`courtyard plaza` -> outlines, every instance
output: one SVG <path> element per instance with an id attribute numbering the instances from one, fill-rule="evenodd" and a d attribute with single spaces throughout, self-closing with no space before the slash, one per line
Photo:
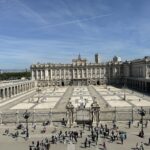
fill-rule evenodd
<path id="1" fill-rule="evenodd" d="M 37 93 L 31 97 L 25 100 L 21 103 L 18 104 L 11 108 L 9 109 L 16 109 L 14 110 L 23 109 L 31 109 L 31 108 L 36 110 L 39 109 L 47 109 L 54 108 L 56 104 L 60 99 L 63 95 L 67 88 L 68 87 L 63 87 L 65 88 L 48 88 L 44 89 L 41 91 Z"/>
<path id="2" fill-rule="evenodd" d="M 16 95 L 18 96 L 0 102 L 0 110 L 17 110 L 36 109 L 47 109 L 54 108 L 55 106 L 63 96 L 63 95 L 66 91 L 68 87 L 62 87 L 64 88 L 58 87 L 50 87 L 48 88 L 43 88 L 38 91 L 36 88 L 29 92 L 22 93 L 21 95 Z"/>
<path id="3" fill-rule="evenodd" d="M 18 124 L 11 124 L 1 125 L 0 128 L 0 150 L 10 150 L 8 149 L 14 150 L 18 149 L 19 150 L 28 150 L 32 144 L 32 140 L 33 142 L 34 140 L 35 146 L 37 141 L 42 142 L 40 141 L 44 141 L 45 137 L 49 141 L 51 141 L 50 144 L 50 150 L 57 150 L 55 149 L 68 150 L 73 149 L 79 150 L 83 149 L 94 150 L 92 149 L 99 150 L 103 150 L 103 145 L 104 141 L 107 149 L 108 150 L 136 150 L 136 146 L 138 142 L 139 147 L 141 143 L 142 142 L 144 146 L 144 150 L 148 150 L 150 149 L 150 145 L 148 145 L 148 141 L 150 137 L 150 123 L 148 123 L 148 125 L 144 130 L 145 134 L 144 138 L 139 138 L 138 134 L 140 130 L 141 126 L 137 127 L 137 121 L 134 121 L 130 128 L 128 126 L 128 122 L 116 122 L 116 126 L 117 126 L 119 131 L 124 132 L 125 132 L 127 136 L 122 145 L 120 139 L 118 139 L 112 142 L 111 141 L 110 137 L 108 137 L 104 138 L 103 135 L 99 134 L 97 142 L 93 142 L 90 136 L 91 135 L 91 131 L 89 131 L 89 128 L 87 124 L 83 129 L 83 125 L 81 124 L 75 127 L 69 128 L 63 126 L 59 123 L 55 123 L 45 126 L 46 130 L 45 133 L 40 132 L 42 131 L 44 127 L 42 124 L 38 123 L 36 125 L 36 129 L 33 129 L 33 125 L 29 123 L 29 137 L 30 138 L 26 139 L 24 134 L 22 134 L 22 129 L 16 129 L 17 125 Z M 62 140 L 59 140 L 58 136 L 60 132 L 61 131 L 64 135 L 66 130 L 67 132 L 72 131 L 78 132 L 80 138 L 77 138 L 77 143 L 73 140 L 69 140 L 69 137 L 67 138 L 62 142 Z M 113 127 L 113 123 L 111 122 L 100 122 L 104 127 L 106 123 L 111 133 Z M 86 138 L 91 141 L 90 147 L 86 144 L 87 147 L 85 149 L 85 140 Z M 51 140 L 52 140 L 52 136 L 56 136 L 58 140 L 54 145 Z M 19 133 L 17 137 L 12 136 L 18 131 L 18 133 Z M 9 129 L 9 133 L 5 134 L 5 129 Z M 82 133 L 82 137 L 80 137 L 80 136 L 81 131 Z M 25 124 L 22 125 L 25 126 Z"/>
<path id="4" fill-rule="evenodd" d="M 150 97 L 148 96 L 144 96 L 142 93 L 142 95 L 137 93 L 133 91 L 128 89 L 118 88 L 112 86 L 102 87 L 104 86 L 99 87 L 101 86 L 93 86 L 100 96 L 102 96 L 103 100 L 111 107 L 133 107 L 131 106 L 138 107 L 142 107 L 146 106 L 150 107 Z"/>
<path id="5" fill-rule="evenodd" d="M 127 89 L 112 87 L 114 86 L 106 86 L 108 87 L 102 86 L 77 86 L 59 87 L 55 86 L 57 87 L 46 87 L 42 88 L 38 91 L 37 87 L 28 92 L 25 92 L 12 98 L 5 100 L 1 101 L 0 104 L 0 111 L 5 111 L 5 110 L 9 111 L 24 110 L 47 110 L 51 109 L 55 110 L 55 109 L 59 111 L 60 110 L 64 111 L 65 109 L 65 104 L 70 100 L 76 109 L 82 102 L 84 104 L 86 108 L 89 108 L 94 99 L 98 102 L 101 108 L 112 108 L 116 107 L 118 108 L 145 107 L 150 107 L 150 96 L 138 93 L 138 92 Z"/>
<path id="6" fill-rule="evenodd" d="M 97 145 L 95 143 L 91 143 L 91 148 L 87 147 L 86 149 L 102 149 L 102 143 L 106 141 L 107 150 L 118 150 L 122 149 L 123 150 L 134 149 L 137 142 L 140 144 L 140 142 L 144 142 L 144 149 L 148 150 L 149 146 L 147 145 L 150 134 L 150 126 L 148 122 L 148 128 L 144 128 L 145 134 L 144 138 L 140 138 L 138 135 L 141 128 L 141 123 L 139 128 L 136 123 L 140 121 L 140 115 L 136 112 L 135 112 L 138 117 L 134 119 L 130 129 L 128 126 L 128 122 L 127 120 L 131 119 L 126 113 L 122 115 L 121 120 L 125 120 L 121 122 L 119 118 L 115 120 L 116 116 L 110 115 L 108 121 L 103 120 L 107 120 L 105 112 L 103 112 L 103 118 L 101 112 L 101 111 L 105 110 L 109 110 L 114 108 L 127 109 L 133 107 L 138 110 L 142 105 L 144 109 L 146 108 L 150 108 L 150 96 L 129 89 L 119 88 L 111 86 L 101 86 L 74 86 L 56 87 L 58 86 L 50 87 L 35 88 L 30 91 L 25 92 L 14 97 L 0 102 L 0 150 L 16 149 L 25 150 L 29 149 L 29 145 L 31 145 L 32 141 L 40 141 L 46 137 L 50 139 L 52 135 L 58 133 L 60 130 L 64 132 L 67 131 L 78 131 L 83 130 L 83 125 L 78 125 L 70 128 L 62 126 L 60 123 L 63 118 L 68 119 L 66 115 L 66 106 L 68 102 L 71 102 L 75 110 L 82 105 L 89 110 L 93 101 L 97 101 L 100 107 L 100 124 L 107 124 L 111 130 L 112 125 L 112 121 L 117 121 L 117 125 L 120 131 L 127 132 L 127 140 L 125 140 L 123 146 L 118 140 L 114 142 L 110 142 L 110 138 L 106 139 L 100 136 Z M 33 112 L 33 111 L 37 113 L 42 111 L 47 112 L 52 111 L 48 118 L 43 115 L 36 115 L 36 119 L 34 118 L 35 116 L 30 116 L 29 121 L 29 139 L 25 141 L 25 135 L 22 135 L 20 129 L 18 138 L 13 138 L 13 134 L 17 131 L 16 126 L 21 123 L 25 126 L 25 120 L 22 116 L 26 109 L 29 112 Z M 78 139 L 78 142 L 74 144 L 66 142 L 64 143 L 59 142 L 56 144 L 51 144 L 51 148 L 52 150 L 61 148 L 62 150 L 69 149 L 83 149 L 84 147 L 83 142 L 84 144 L 85 138 L 91 133 L 88 130 L 87 124 L 85 124 L 85 128 L 83 132 L 83 137 Z M 54 123 L 46 126 L 46 130 L 45 134 L 40 132 L 44 129 L 41 123 L 48 120 Z M 38 128 L 33 132 L 33 128 L 31 123 L 36 123 Z M 147 116 L 144 117 L 144 123 L 146 119 L 149 120 L 149 113 L 145 112 Z M 3 135 L 6 129 L 10 128 L 9 129 L 9 135 Z M 82 124 L 86 117 L 81 113 L 81 118 Z M 59 117 L 52 112 L 60 112 Z M 17 114 L 22 112 L 18 118 Z M 14 116 L 10 115 L 14 114 Z"/>

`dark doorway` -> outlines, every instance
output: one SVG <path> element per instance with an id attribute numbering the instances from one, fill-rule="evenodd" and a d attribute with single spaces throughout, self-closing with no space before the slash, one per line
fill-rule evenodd
<path id="1" fill-rule="evenodd" d="M 97 81 L 97 85 L 100 85 L 100 81 Z"/>
<path id="2" fill-rule="evenodd" d="M 147 92 L 150 93 L 150 83 L 147 83 Z"/>
<path id="3" fill-rule="evenodd" d="M 64 82 L 62 82 L 62 86 L 64 86 Z"/>

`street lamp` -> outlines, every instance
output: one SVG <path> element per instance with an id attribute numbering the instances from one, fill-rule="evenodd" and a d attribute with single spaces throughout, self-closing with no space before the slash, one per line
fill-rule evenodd
<path id="1" fill-rule="evenodd" d="M 30 111 L 29 113 L 26 109 L 26 111 L 23 115 L 23 116 L 26 121 L 26 137 L 28 138 L 29 137 L 28 124 L 28 119 L 30 116 Z"/>
<path id="2" fill-rule="evenodd" d="M 143 123 L 143 117 L 145 116 L 146 112 L 143 108 L 142 106 L 141 109 L 138 109 L 138 114 L 141 115 L 141 123 L 142 127 L 141 125 L 141 132 L 140 130 L 139 135 L 142 139 L 144 136 Z"/>

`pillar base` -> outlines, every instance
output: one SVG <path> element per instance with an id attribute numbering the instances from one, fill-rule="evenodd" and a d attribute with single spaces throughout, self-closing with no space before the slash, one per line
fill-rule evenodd
<path id="1" fill-rule="evenodd" d="M 97 127 L 98 123 L 97 122 L 93 122 L 92 125 L 93 127 Z"/>
<path id="2" fill-rule="evenodd" d="M 68 128 L 71 128 L 71 125 L 68 121 L 66 125 Z"/>
<path id="3" fill-rule="evenodd" d="M 74 121 L 72 125 L 73 127 L 77 127 L 77 122 Z"/>

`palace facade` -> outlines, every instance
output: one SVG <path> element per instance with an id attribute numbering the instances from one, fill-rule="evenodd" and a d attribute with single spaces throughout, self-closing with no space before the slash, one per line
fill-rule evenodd
<path id="1" fill-rule="evenodd" d="M 132 88 L 138 89 L 144 91 L 150 91 L 150 57 L 148 56 L 145 57 L 141 59 L 137 59 L 132 61 L 127 61 L 123 62 L 120 57 L 114 57 L 113 60 L 105 63 L 100 62 L 98 54 L 95 54 L 95 62 L 93 63 L 88 63 L 86 59 L 81 58 L 80 54 L 77 59 L 73 59 L 71 64 L 54 64 L 50 63 L 44 64 L 37 63 L 39 64 L 32 64 L 31 67 L 32 75 L 32 79 L 37 81 L 39 86 L 52 86 L 79 85 L 92 85 L 109 84 L 113 84 L 126 85 Z"/>
<path id="2" fill-rule="evenodd" d="M 86 59 L 82 59 L 80 55 L 79 55 L 77 59 L 73 59 L 72 62 L 72 64 L 50 64 L 52 63 L 46 64 L 34 64 L 31 66 L 32 74 L 32 79 L 37 80 L 40 85 L 47 86 L 47 85 L 51 86 L 58 85 L 56 86 L 73 85 L 79 85 L 100 84 L 98 85 L 106 83 L 106 81 L 105 64 L 101 63 L 99 63 L 99 57 L 97 53 L 95 56 L 95 63 L 87 63 L 87 61 Z"/>

